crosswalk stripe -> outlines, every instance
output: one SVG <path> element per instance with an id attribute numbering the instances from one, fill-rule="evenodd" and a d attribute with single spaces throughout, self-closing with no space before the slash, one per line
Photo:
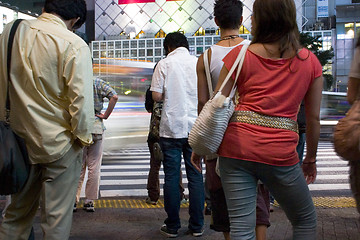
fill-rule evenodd
<path id="1" fill-rule="evenodd" d="M 120 160 L 122 159 L 114 160 L 116 159 L 108 160 L 103 160 L 103 166 L 107 166 L 112 164 L 117 165 L 124 165 L 131 164 L 135 165 L 144 164 L 149 164 L 150 160 L 149 162 L 149 156 L 148 159 L 144 158 L 134 159 L 126 158 L 126 160 Z M 317 156 L 317 164 L 342 164 L 347 165 L 348 161 L 345 161 L 340 158 L 337 156 Z M 330 160 L 331 158 L 331 162 L 326 160 Z"/>
<path id="2" fill-rule="evenodd" d="M 105 186 L 106 185 L 136 185 L 145 184 L 147 183 L 147 179 L 134 179 L 130 180 L 103 180 L 101 181 L 101 185 Z M 188 183 L 187 179 L 185 177 L 183 180 L 183 184 Z M 164 179 L 162 177 L 160 180 L 160 184 L 162 184 L 164 183 Z"/>
<path id="3" fill-rule="evenodd" d="M 318 158 L 317 165 L 317 166 L 322 165 L 340 165 L 347 164 L 346 162 L 345 164 L 343 160 L 334 161 L 334 160 L 329 161 L 325 160 L 319 161 L 319 160 Z"/>
<path id="4" fill-rule="evenodd" d="M 321 167 L 317 168 L 317 171 L 320 172 L 325 172 L 334 171 L 332 172 L 337 171 L 335 172 L 344 171 L 349 171 L 349 167 Z"/>
<path id="5" fill-rule="evenodd" d="M 125 196 L 147 196 L 147 192 L 146 188 L 148 172 L 150 167 L 150 155 L 148 149 L 144 148 L 139 149 L 125 149 L 118 153 L 104 156 L 101 168 L 100 193 L 102 197 Z M 350 188 L 348 181 L 349 177 L 348 174 L 349 168 L 347 165 L 348 163 L 336 155 L 331 142 L 320 142 L 318 147 L 317 158 L 317 168 L 318 172 L 317 179 L 314 184 L 309 184 L 309 189 L 312 191 L 320 191 L 349 190 Z M 187 186 L 186 173 L 184 163 L 182 163 L 183 181 L 185 187 Z M 164 174 L 161 167 L 159 174 L 160 184 L 164 184 Z M 189 190 L 185 188 L 186 194 Z M 205 169 L 204 164 L 202 169 Z M 304 155 L 306 154 L 306 149 Z"/>
<path id="6" fill-rule="evenodd" d="M 121 185 L 136 185 L 145 184 L 147 183 L 147 179 L 132 179 L 130 180 L 101 180 L 101 185 L 105 186 L 106 185 L 114 186 Z M 317 180 L 348 180 L 349 176 L 347 175 L 319 175 L 318 177 L 317 175 Z M 188 181 L 185 177 L 183 180 L 183 184 L 187 184 L 189 182 Z M 162 184 L 164 183 L 164 179 L 162 178 L 160 178 L 160 184 Z M 325 185 L 327 184 L 323 184 L 321 185 Z"/>
<path id="7" fill-rule="evenodd" d="M 146 188 L 144 189 L 134 189 L 116 190 L 102 190 L 101 192 L 101 196 L 104 197 L 111 197 L 130 196 L 147 196 L 147 192 Z M 160 195 L 163 195 L 163 191 L 161 188 L 160 193 Z M 187 190 L 186 188 L 184 194 L 188 194 Z"/>
<path id="8" fill-rule="evenodd" d="M 349 176 L 348 174 L 342 174 L 340 175 L 318 175 L 316 179 L 317 180 L 348 180 Z"/>
<path id="9" fill-rule="evenodd" d="M 149 169 L 149 165 L 120 165 L 122 166 L 116 165 L 111 165 L 113 166 L 106 165 L 108 166 L 102 166 L 101 169 L 104 170 L 114 170 L 112 171 L 125 169 L 129 170 L 144 169 Z M 350 167 L 346 166 L 326 167 L 321 167 L 318 165 L 324 165 L 322 164 L 318 164 L 317 170 L 320 171 L 348 171 Z M 184 165 L 182 165 L 182 168 L 184 168 Z"/>
<path id="10" fill-rule="evenodd" d="M 310 184 L 309 187 L 310 191 L 328 190 L 348 190 L 350 189 L 350 185 L 348 184 Z"/>

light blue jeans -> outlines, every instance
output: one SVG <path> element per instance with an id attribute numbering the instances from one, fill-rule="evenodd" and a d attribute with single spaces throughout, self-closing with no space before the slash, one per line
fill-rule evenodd
<path id="1" fill-rule="evenodd" d="M 316 211 L 307 185 L 301 169 L 298 164 L 291 166 L 282 167 L 230 158 L 220 157 L 219 165 L 220 169 L 221 179 L 225 194 L 227 203 L 230 220 L 231 240 L 251 240 L 255 239 L 256 214 L 256 189 L 259 178 L 267 187 L 285 212 L 293 227 L 293 240 L 316 240 Z"/>

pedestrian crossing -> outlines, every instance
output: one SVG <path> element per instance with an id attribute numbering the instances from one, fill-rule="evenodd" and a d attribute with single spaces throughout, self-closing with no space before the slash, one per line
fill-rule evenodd
<path id="1" fill-rule="evenodd" d="M 350 192 L 349 177 L 349 169 L 347 161 L 342 160 L 335 152 L 333 147 L 333 143 L 329 142 L 320 142 L 318 147 L 317 158 L 317 178 L 314 184 L 310 184 L 309 187 L 310 191 L 314 192 L 319 191 L 329 191 L 327 192 L 335 191 Z"/>
<path id="2" fill-rule="evenodd" d="M 100 192 L 101 197 L 116 197 L 139 196 L 147 196 L 146 184 L 150 163 L 149 165 L 150 154 L 145 144 L 142 148 L 121 150 L 114 155 L 104 155 L 101 169 Z M 317 166 L 318 172 L 317 179 L 314 184 L 310 184 L 309 188 L 312 193 L 321 192 L 331 193 L 332 196 L 338 192 L 349 192 L 350 188 L 349 184 L 348 175 L 349 168 L 346 161 L 341 160 L 335 153 L 331 142 L 320 142 L 317 155 Z M 183 178 L 183 182 L 185 189 L 187 195 L 187 182 L 184 163 L 182 164 Z M 162 167 L 160 173 L 161 195 L 162 193 L 162 185 L 164 181 L 164 175 Z"/>

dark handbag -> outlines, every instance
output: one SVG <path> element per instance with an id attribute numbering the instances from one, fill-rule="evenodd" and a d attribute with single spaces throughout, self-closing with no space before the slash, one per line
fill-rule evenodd
<path id="1" fill-rule="evenodd" d="M 161 102 L 155 102 L 153 106 L 153 108 L 150 121 L 150 127 L 148 137 L 148 141 L 153 142 L 159 142 L 160 137 L 159 135 L 159 131 L 161 116 L 162 107 L 163 103 Z"/>
<path id="2" fill-rule="evenodd" d="M 14 23 L 10 31 L 8 47 L 7 60 L 7 76 L 8 80 L 6 102 L 6 117 L 5 121 L 0 121 L 0 195 L 7 195 L 19 192 L 25 184 L 29 176 L 30 168 L 28 156 L 25 141 L 20 137 L 14 133 L 10 126 L 10 107 L 9 86 L 11 81 L 10 78 L 10 72 L 11 54 L 13 41 L 16 30 L 22 19 L 17 19 Z"/>
<path id="3" fill-rule="evenodd" d="M 360 100 L 356 100 L 350 109 L 347 113 L 345 117 L 339 120 L 335 128 L 334 135 L 334 148 L 336 153 L 345 160 L 350 161 L 360 161 Z"/>
<path id="4" fill-rule="evenodd" d="M 145 99 L 145 108 L 148 112 L 152 112 L 153 110 L 154 102 L 152 98 L 152 91 L 150 91 L 150 87 L 151 87 L 150 85 L 146 92 Z"/>

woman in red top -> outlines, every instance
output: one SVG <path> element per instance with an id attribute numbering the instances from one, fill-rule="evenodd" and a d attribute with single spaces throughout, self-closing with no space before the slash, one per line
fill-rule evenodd
<path id="1" fill-rule="evenodd" d="M 252 24 L 252 30 L 253 40 L 246 53 L 244 64 L 237 82 L 239 101 L 219 149 L 221 178 L 227 201 L 231 225 L 231 239 L 254 239 L 256 196 L 256 189 L 257 181 L 261 180 L 268 188 L 277 201 L 286 213 L 293 226 L 293 239 L 304 239 L 308 240 L 316 238 L 316 213 L 307 184 L 314 182 L 316 177 L 316 155 L 320 128 L 319 119 L 322 85 L 322 68 L 316 56 L 299 44 L 299 33 L 296 20 L 296 8 L 293 0 L 256 0 L 253 7 Z M 301 169 L 298 164 L 299 160 L 296 151 L 298 139 L 296 119 L 299 107 L 303 99 L 305 99 L 307 135 L 307 152 Z M 236 58 L 242 46 L 234 49 L 223 59 L 224 63 L 216 90 L 219 88 Z M 228 96 L 234 80 L 230 79 L 222 93 Z"/>

